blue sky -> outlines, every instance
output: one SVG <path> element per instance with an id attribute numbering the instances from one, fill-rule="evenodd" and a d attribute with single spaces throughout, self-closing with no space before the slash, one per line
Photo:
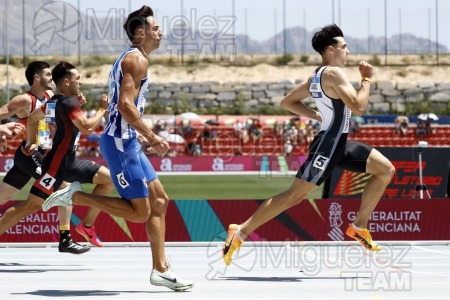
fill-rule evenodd
<path id="1" fill-rule="evenodd" d="M 375 36 L 384 36 L 384 0 L 315 0 L 311 1 L 301 0 L 286 0 L 286 27 L 304 26 L 311 31 L 333 22 L 333 1 L 334 3 L 334 20 L 343 30 L 345 35 L 363 38 L 367 37 L 369 33 Z M 388 36 L 400 33 L 412 33 L 420 37 L 436 40 L 436 0 L 387 0 Z M 235 0 L 236 23 L 235 33 L 240 34 L 246 33 L 253 38 L 261 41 L 272 36 L 283 29 L 283 0 Z M 107 15 L 111 9 L 123 8 L 128 11 L 128 3 L 132 4 L 130 9 L 135 10 L 145 4 L 153 7 L 159 21 L 164 25 L 160 20 L 169 20 L 181 14 L 181 0 L 148 1 L 138 0 L 79 0 L 81 11 L 85 12 L 88 9 L 93 9 L 97 15 Z M 192 8 L 198 16 L 232 16 L 232 0 L 183 0 L 185 16 L 189 16 Z M 450 49 L 450 35 L 447 30 L 450 26 L 450 0 L 438 0 L 438 14 L 439 42 L 445 45 Z M 62 0 L 76 7 L 78 0 Z"/>

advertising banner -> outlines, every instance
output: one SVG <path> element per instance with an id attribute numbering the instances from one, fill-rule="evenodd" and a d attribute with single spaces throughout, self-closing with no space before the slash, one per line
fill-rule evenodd
<path id="1" fill-rule="evenodd" d="M 357 199 L 321 199 L 319 200 L 305 200 L 298 205 L 280 214 L 273 220 L 257 229 L 249 238 L 254 241 L 335 241 L 352 240 L 345 235 L 348 225 L 354 221 L 361 202 Z M 398 241 L 409 240 L 450 240 L 450 232 L 447 227 L 450 210 L 450 201 L 443 199 L 391 199 L 383 198 L 372 215 L 368 227 L 372 234 L 374 240 Z M 198 242 L 221 241 L 225 239 L 228 225 L 232 223 L 242 223 L 258 208 L 262 200 L 175 200 L 170 202 L 167 213 L 166 241 L 183 242 L 193 241 Z M 59 242 L 59 231 L 57 209 L 53 208 L 47 212 L 40 211 L 23 219 L 0 237 L 0 243 L 9 242 Z M 95 224 L 97 234 L 103 242 L 148 242 L 145 224 L 129 222 L 101 212 Z M 77 241 L 84 241 L 73 228 L 82 220 L 86 212 L 86 207 L 75 206 L 72 215 L 72 237 Z M 9 202 L 0 207 L 1 214 L 15 202 Z"/>
<path id="2" fill-rule="evenodd" d="M 428 148 L 406 147 L 400 148 L 396 147 L 376 148 L 390 160 L 396 169 L 395 173 L 383 196 L 389 198 L 413 198 L 416 188 L 420 183 L 420 167 L 418 155 L 420 150 L 422 153 L 422 172 L 423 176 L 422 180 L 432 198 L 441 198 L 446 197 L 449 171 L 450 148 Z M 335 168 L 329 180 L 329 184 L 327 190 L 329 198 L 360 198 L 366 182 L 370 178 L 369 174 L 356 173 L 344 170 L 340 168 Z"/>
<path id="3" fill-rule="evenodd" d="M 161 158 L 153 156 L 149 158 L 156 172 L 195 172 L 199 171 L 204 172 L 230 172 L 253 171 L 297 171 L 302 163 L 306 160 L 306 156 L 219 156 L 197 157 L 188 156 L 172 157 L 167 157 Z M 14 164 L 13 158 L 0 157 L 0 172 L 6 173 Z M 103 165 L 107 165 L 103 158 L 90 157 L 86 159 L 93 160 Z"/>

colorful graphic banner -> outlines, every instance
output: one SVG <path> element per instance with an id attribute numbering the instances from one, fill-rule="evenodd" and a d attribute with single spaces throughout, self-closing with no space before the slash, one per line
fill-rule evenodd
<path id="1" fill-rule="evenodd" d="M 419 171 L 420 173 L 419 154 L 420 148 L 415 147 L 413 148 L 409 147 L 399 148 L 388 147 L 384 148 L 377 148 L 381 153 L 391 160 L 396 169 L 395 173 L 383 196 L 390 198 L 413 198 L 416 188 L 420 183 Z M 441 198 L 446 197 L 449 171 L 450 148 L 426 148 L 421 149 L 422 155 L 422 180 L 432 198 Z M 360 198 L 363 190 L 367 181 L 371 177 L 368 174 L 356 173 L 337 168 L 334 170 L 328 183 L 328 198 Z"/>
<path id="2" fill-rule="evenodd" d="M 257 229 L 249 238 L 255 241 L 334 241 L 351 240 L 345 234 L 348 224 L 354 220 L 360 205 L 360 199 L 321 199 L 319 200 L 305 200 L 298 205 L 280 214 L 273 220 Z M 375 240 L 450 240 L 450 232 L 444 224 L 448 224 L 448 216 L 450 216 L 450 202 L 446 199 L 385 199 L 381 200 L 371 217 L 368 227 Z M 199 242 L 224 241 L 228 224 L 244 222 L 263 202 L 258 200 L 175 200 L 170 202 L 167 213 L 166 241 L 186 242 L 191 241 Z M 25 218 L 0 237 L 0 242 L 59 242 L 57 209 L 53 208 L 47 212 L 40 211 Z M 98 237 L 105 242 L 148 242 L 145 224 L 129 222 L 119 218 L 113 217 L 101 212 L 95 224 Z M 73 211 L 71 234 L 76 241 L 84 241 L 73 229 L 83 218 L 87 208 L 75 206 Z M 1 214 L 15 202 L 9 202 L 0 207 Z"/>

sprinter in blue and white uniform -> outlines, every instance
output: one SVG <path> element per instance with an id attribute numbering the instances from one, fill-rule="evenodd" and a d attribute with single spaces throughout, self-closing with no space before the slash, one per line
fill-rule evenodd
<path id="1" fill-rule="evenodd" d="M 360 242 L 367 250 L 380 251 L 381 247 L 374 242 L 367 228 L 367 224 L 370 216 L 382 196 L 394 173 L 395 169 L 391 162 L 378 151 L 367 145 L 356 141 L 347 141 L 351 113 L 362 116 L 368 103 L 371 79 L 373 74 L 373 69 L 371 65 L 363 61 L 359 62 L 359 69 L 361 76 L 361 87 L 357 90 L 351 85 L 342 68 L 346 65 L 349 52 L 341 29 L 334 24 L 324 27 L 313 36 L 312 43 L 313 48 L 322 55 L 322 63 L 308 80 L 299 84 L 282 100 L 282 106 L 295 114 L 321 122 L 321 129 L 312 142 L 310 146 L 308 158 L 298 172 L 290 188 L 283 192 L 266 200 L 250 218 L 240 225 L 231 224 L 228 229 L 228 237 L 223 248 L 223 257 L 226 264 L 231 264 L 233 251 L 240 248 L 242 243 L 249 234 L 285 210 L 301 202 L 306 196 L 320 185 L 330 175 L 333 168 L 338 165 L 348 170 L 359 172 L 368 173 L 372 175 L 365 186 L 359 211 L 354 223 L 349 225 L 346 234 Z M 315 101 L 318 111 L 310 108 L 303 103 L 310 95 Z"/>
<path id="2" fill-rule="evenodd" d="M 148 72 L 148 57 L 151 52 L 158 49 L 163 35 L 150 7 L 144 5 L 138 10 L 131 13 L 125 22 L 124 28 L 131 42 L 131 47 L 122 54 L 114 64 L 109 77 L 109 90 L 108 121 L 101 138 L 101 152 L 107 163 L 115 186 L 121 198 L 93 196 L 81 191 L 80 185 L 72 184 L 66 189 L 54 194 L 53 198 L 59 198 L 51 205 L 74 205 L 78 204 L 97 208 L 109 214 L 135 222 L 145 222 L 152 252 L 152 271 L 150 277 L 151 285 L 164 286 L 176 291 L 183 291 L 193 288 L 193 282 L 185 280 L 177 276 L 171 269 L 166 259 L 164 246 L 165 238 L 165 216 L 169 199 L 149 160 L 145 154 L 155 153 L 161 156 L 165 155 L 169 150 L 168 142 L 155 134 L 142 118 L 149 83 Z"/>

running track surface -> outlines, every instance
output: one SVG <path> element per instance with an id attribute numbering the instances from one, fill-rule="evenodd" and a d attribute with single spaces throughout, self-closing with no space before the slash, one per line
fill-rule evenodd
<path id="1" fill-rule="evenodd" d="M 151 256 L 149 247 L 144 244 L 108 245 L 103 248 L 92 248 L 90 252 L 80 255 L 59 253 L 55 244 L 40 245 L 0 244 L 0 299 L 172 299 L 370 299 L 450 299 L 450 243 L 411 245 L 384 245 L 384 251 L 371 254 L 355 243 L 337 244 L 298 244 L 292 243 L 254 244 L 246 242 L 231 266 L 226 268 L 221 258 L 221 243 L 200 244 L 188 243 L 181 244 L 167 243 L 166 250 L 176 274 L 194 281 L 195 285 L 191 291 L 176 293 L 165 288 L 150 285 Z"/>

